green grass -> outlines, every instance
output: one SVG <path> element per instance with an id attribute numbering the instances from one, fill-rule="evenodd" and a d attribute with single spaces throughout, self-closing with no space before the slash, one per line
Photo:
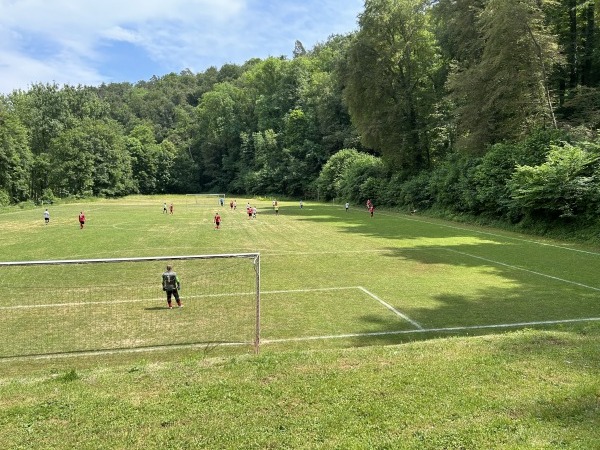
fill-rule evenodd
<path id="1" fill-rule="evenodd" d="M 599 448 L 600 413 L 600 249 L 538 239 L 506 232 L 377 210 L 372 220 L 364 210 L 308 202 L 301 211 L 296 202 L 280 202 L 280 215 L 275 217 L 268 200 L 258 201 L 258 219 L 220 207 L 224 228 L 214 231 L 211 220 L 216 209 L 185 205 L 185 197 L 141 197 L 51 206 L 51 225 L 43 225 L 42 209 L 14 210 L 0 214 L 0 254 L 5 261 L 252 252 L 261 253 L 261 355 L 255 356 L 246 348 L 223 347 L 213 340 L 234 338 L 251 323 L 251 312 L 226 303 L 190 298 L 183 311 L 165 311 L 159 283 L 162 265 L 124 270 L 126 280 L 136 279 L 130 295 L 147 290 L 148 301 L 122 308 L 88 308 L 83 315 L 74 307 L 15 310 L 12 306 L 30 301 L 10 280 L 35 279 L 27 288 L 42 291 L 43 302 L 66 302 L 61 296 L 78 286 L 103 286 L 107 291 L 105 269 L 68 271 L 60 276 L 40 269 L 31 274 L 1 277 L 2 306 L 0 357 L 0 442 L 9 449 L 92 448 L 346 448 L 468 448 Z M 247 284 L 240 273 L 222 268 L 203 275 L 208 281 L 197 289 L 217 292 Z M 76 353 L 82 351 L 126 348 L 138 349 L 134 352 Z M 175 203 L 175 215 L 161 215 L 163 201 Z M 182 267 L 184 290 L 197 271 Z M 80 231 L 76 216 L 83 208 L 89 221 Z M 34 353 L 60 353 L 41 358 L 13 358 Z M 167 346 L 191 341 L 205 342 L 201 346 Z M 69 289 L 54 292 L 55 277 Z M 77 301 L 93 299 L 90 288 Z M 242 210 L 247 198 L 237 201 Z"/>

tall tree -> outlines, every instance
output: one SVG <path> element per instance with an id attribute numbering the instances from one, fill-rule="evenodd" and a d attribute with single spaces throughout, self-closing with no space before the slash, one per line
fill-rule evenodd
<path id="1" fill-rule="evenodd" d="M 131 132 L 126 142 L 126 146 L 131 159 L 132 167 L 135 180 L 140 193 L 145 194 L 152 194 L 157 192 L 158 188 L 158 180 L 161 169 L 159 165 L 160 153 L 160 147 L 156 142 L 154 133 L 151 124 L 145 124 L 136 126 Z"/>
<path id="2" fill-rule="evenodd" d="M 4 191 L 6 198 L 4 199 L 0 198 L 0 204 L 5 200 L 9 202 L 17 202 L 25 200 L 29 197 L 29 190 L 30 172 L 33 161 L 33 156 L 29 148 L 28 141 L 27 130 L 21 122 L 14 112 L 10 111 L 3 99 L 0 99 L 0 191 Z"/>
<path id="3" fill-rule="evenodd" d="M 241 146 L 241 133 L 244 129 L 243 110 L 245 103 L 243 90 L 228 82 L 216 84 L 212 91 L 204 94 L 197 109 L 196 138 L 193 148 L 194 157 L 199 159 L 201 163 L 205 188 L 212 189 L 225 190 L 235 175 Z"/>
<path id="4" fill-rule="evenodd" d="M 537 0 L 489 0 L 479 15 L 477 23 L 480 31 L 483 51 L 478 61 L 457 65 L 449 83 L 453 100 L 457 103 L 458 128 L 462 138 L 462 147 L 476 153 L 483 154 L 490 144 L 520 137 L 533 128 L 553 124 L 553 106 L 548 85 L 548 74 L 555 61 L 557 46 L 555 40 L 543 24 L 545 16 Z"/>
<path id="5" fill-rule="evenodd" d="M 438 87 L 435 82 L 440 60 L 434 37 L 430 29 L 429 0 L 366 0 L 365 10 L 359 17 L 360 28 L 350 48 L 346 72 L 346 86 L 344 94 L 353 121 L 360 133 L 364 145 L 382 153 L 385 160 L 393 166 L 416 172 L 430 165 L 429 148 L 427 134 L 428 122 L 436 101 Z"/>
<path id="6" fill-rule="evenodd" d="M 95 120 L 86 118 L 75 126 L 65 131 L 51 141 L 50 148 L 50 186 L 54 192 L 76 195 L 117 196 L 131 193 L 133 189 L 131 162 L 130 157 L 126 150 L 124 137 L 121 128 L 116 122 L 108 120 Z"/>

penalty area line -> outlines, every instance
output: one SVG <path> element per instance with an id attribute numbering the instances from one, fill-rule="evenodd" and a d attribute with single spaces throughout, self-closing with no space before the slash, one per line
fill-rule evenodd
<path id="1" fill-rule="evenodd" d="M 383 305 L 395 314 L 410 323 L 418 329 L 422 330 L 423 328 L 419 323 L 413 320 L 389 304 L 381 299 L 377 296 L 361 286 L 357 287 L 363 292 Z"/>
<path id="2" fill-rule="evenodd" d="M 570 319 L 513 323 L 454 327 L 431 328 L 425 329 L 389 331 L 358 333 L 350 333 L 335 335 L 328 335 L 273 339 L 261 339 L 260 344 L 266 344 L 322 340 L 352 338 L 415 334 L 447 332 L 456 332 L 474 330 L 496 329 L 519 328 L 530 326 L 539 326 L 578 323 L 593 322 L 600 321 L 600 317 L 594 317 L 592 318 Z"/>
<path id="3" fill-rule="evenodd" d="M 21 305 L 0 306 L 0 310 L 13 310 L 43 308 L 54 308 L 75 307 L 124 304 L 152 302 L 152 303 L 164 301 L 164 296 L 159 297 L 118 300 L 96 301 L 65 302 L 59 303 Z M 361 289 L 360 287 L 354 286 L 346 287 L 334 287 L 288 290 L 276 290 L 260 291 L 261 295 L 294 293 L 304 293 L 330 291 L 351 290 Z M 232 297 L 254 296 L 255 292 L 235 292 L 233 293 L 205 294 L 199 295 L 190 295 L 182 296 L 182 300 L 191 299 L 196 299 Z"/>

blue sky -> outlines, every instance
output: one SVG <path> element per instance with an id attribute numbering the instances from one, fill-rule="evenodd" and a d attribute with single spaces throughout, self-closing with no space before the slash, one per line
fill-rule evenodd
<path id="1" fill-rule="evenodd" d="M 202 72 L 211 66 L 219 67 L 227 63 L 242 64 L 249 59 L 283 55 L 291 57 L 296 39 L 300 40 L 307 50 L 334 34 L 345 34 L 357 29 L 357 16 L 363 9 L 364 0 L 77 0 L 0 0 L 0 93 L 5 94 L 17 89 L 26 89 L 33 83 L 46 83 L 96 85 L 103 83 L 128 81 L 132 83 L 188 68 L 194 72 Z"/>

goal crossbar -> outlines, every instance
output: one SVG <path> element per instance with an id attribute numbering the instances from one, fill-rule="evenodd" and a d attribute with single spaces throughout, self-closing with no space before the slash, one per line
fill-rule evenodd
<path id="1" fill-rule="evenodd" d="M 87 259 L 59 260 L 18 261 L 0 262 L 0 266 L 20 266 L 43 265 L 87 264 L 102 263 L 136 262 L 145 261 L 156 261 L 202 259 L 237 258 L 245 258 L 260 259 L 260 253 L 238 253 L 234 254 L 195 255 L 175 256 L 166 256 L 111 258 Z"/>

